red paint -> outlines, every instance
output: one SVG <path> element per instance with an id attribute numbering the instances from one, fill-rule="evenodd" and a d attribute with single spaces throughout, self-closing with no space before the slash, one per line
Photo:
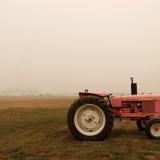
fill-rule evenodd
<path id="1" fill-rule="evenodd" d="M 110 98 L 112 109 L 112 111 L 116 118 L 123 119 L 128 119 L 133 120 L 142 119 L 146 122 L 149 117 L 160 117 L 160 94 L 139 94 L 137 95 L 119 96 L 115 96 Z M 103 99 L 108 96 L 110 96 L 105 92 L 95 93 L 81 92 L 79 93 L 80 97 L 89 96 L 96 96 Z M 138 107 L 138 102 L 141 105 L 139 106 Z"/>
<path id="2" fill-rule="evenodd" d="M 94 93 L 84 92 L 79 92 L 79 96 L 81 97 L 88 96 L 96 96 L 102 98 L 103 98 L 109 95 L 105 92 Z"/>

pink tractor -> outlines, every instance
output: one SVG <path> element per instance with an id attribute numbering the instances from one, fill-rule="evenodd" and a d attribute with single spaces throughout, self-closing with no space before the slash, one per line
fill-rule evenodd
<path id="1" fill-rule="evenodd" d="M 112 96 L 111 94 L 101 93 L 89 93 L 88 90 L 79 93 L 80 98 L 73 103 L 68 111 L 67 120 L 68 127 L 71 133 L 76 139 L 80 140 L 89 141 L 102 140 L 110 134 L 112 130 L 114 123 L 114 119 L 125 120 L 131 120 L 136 121 L 138 127 L 141 131 L 145 131 L 145 133 L 149 138 L 154 139 L 160 139 L 160 94 L 137 94 L 137 84 L 133 82 L 133 78 L 131 78 L 131 95 L 123 96 Z"/>

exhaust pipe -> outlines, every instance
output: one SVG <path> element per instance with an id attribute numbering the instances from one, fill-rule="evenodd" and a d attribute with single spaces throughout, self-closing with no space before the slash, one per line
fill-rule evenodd
<path id="1" fill-rule="evenodd" d="M 131 79 L 131 95 L 137 95 L 137 83 L 134 83 L 133 78 L 134 77 L 129 78 Z"/>

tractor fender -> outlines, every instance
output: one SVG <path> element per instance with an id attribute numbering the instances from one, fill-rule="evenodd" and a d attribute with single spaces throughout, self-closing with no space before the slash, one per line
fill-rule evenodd
<path id="1" fill-rule="evenodd" d="M 149 121 L 146 123 L 148 123 L 153 120 L 160 120 L 160 116 L 154 115 L 156 116 L 151 116 Z"/>
<path id="2" fill-rule="evenodd" d="M 105 92 L 95 93 L 83 92 L 79 92 L 79 96 L 82 97 L 89 96 L 93 96 L 101 98 L 108 97 L 109 95 Z"/>

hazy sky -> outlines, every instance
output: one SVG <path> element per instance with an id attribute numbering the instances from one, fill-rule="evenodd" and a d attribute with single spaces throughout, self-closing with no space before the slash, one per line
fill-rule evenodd
<path id="1" fill-rule="evenodd" d="M 43 93 L 47 92 L 60 94 L 75 93 L 86 88 L 90 90 L 105 90 L 111 92 L 129 92 L 130 76 L 134 76 L 139 85 L 139 92 L 160 92 L 160 0 L 67 0 L 0 0 L 0 90 L 5 90 L 6 88 L 21 89 L 34 88 Z"/>

